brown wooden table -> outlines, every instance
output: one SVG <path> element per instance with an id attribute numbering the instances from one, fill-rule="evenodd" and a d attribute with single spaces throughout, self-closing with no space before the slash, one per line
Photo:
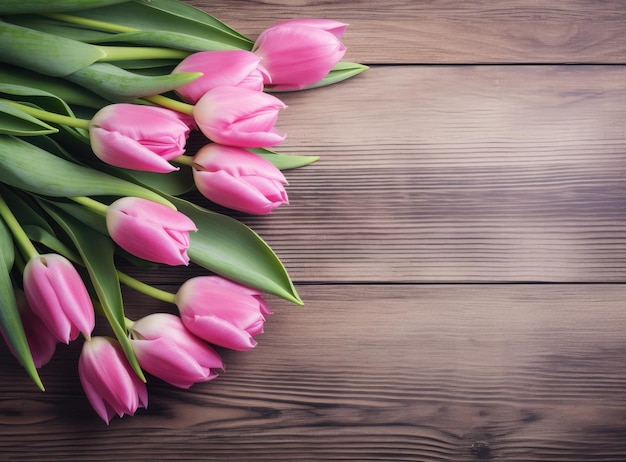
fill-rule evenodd
<path id="1" fill-rule="evenodd" d="M 626 39 L 626 9 L 620 0 L 595 1 L 477 0 L 299 1 L 189 0 L 252 38 L 272 22 L 295 17 L 324 17 L 351 23 L 345 37 L 347 59 L 371 65 L 370 71 L 334 87 L 282 95 L 289 107 L 278 123 L 289 135 L 282 152 L 322 155 L 320 162 L 288 173 L 291 204 L 264 218 L 244 218 L 281 256 L 306 304 L 302 308 L 271 297 L 273 311 L 256 350 L 224 353 L 227 371 L 214 381 L 182 391 L 151 379 L 149 409 L 104 426 L 86 401 L 75 373 L 79 344 L 63 348 L 42 373 L 47 393 L 38 392 L 5 348 L 0 359 L 0 460 L 291 461 L 626 461 Z M 192 268 L 152 276 L 154 281 L 171 288 L 202 271 Z M 161 308 L 136 294 L 126 293 L 128 312 L 139 314 Z"/>

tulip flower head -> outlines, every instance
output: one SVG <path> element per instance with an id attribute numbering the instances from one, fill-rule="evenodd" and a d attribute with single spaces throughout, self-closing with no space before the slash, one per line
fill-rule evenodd
<path id="1" fill-rule="evenodd" d="M 156 313 L 147 316 L 133 323 L 130 331 L 132 336 L 131 343 L 140 366 L 149 373 L 175 386 L 182 388 L 188 388 L 195 383 L 209 381 L 218 376 L 214 369 L 223 369 L 223 364 L 217 352 L 208 344 L 187 330 L 178 316 L 164 313 Z"/>
<path id="2" fill-rule="evenodd" d="M 191 54 L 180 62 L 173 72 L 200 72 L 204 75 L 176 89 L 177 93 L 188 102 L 195 104 L 207 91 L 220 86 L 239 87 L 246 88 L 256 91 L 262 91 L 264 87 L 264 82 L 268 80 L 269 76 L 265 70 L 260 64 L 261 58 L 253 53 L 245 50 L 218 50 L 214 51 L 205 51 Z"/>
<path id="3" fill-rule="evenodd" d="M 217 87 L 208 91 L 199 99 L 194 108 L 193 115 L 198 128 L 210 139 L 216 143 L 247 148 L 254 148 L 275 146 L 284 140 L 285 136 L 277 132 L 274 127 L 280 110 L 286 108 L 285 104 L 277 98 L 269 94 L 240 87 Z"/>
<path id="4" fill-rule="evenodd" d="M 348 25 L 336 21 L 320 19 L 297 19 L 281 22 L 270 27 L 261 33 L 257 39 L 252 51 L 261 57 L 263 65 L 267 71 L 271 80 L 265 82 L 276 90 L 298 90 L 317 82 L 325 77 L 328 73 L 344 56 L 346 49 L 339 39 Z"/>
<path id="5" fill-rule="evenodd" d="M 193 164 L 194 181 L 199 191 L 208 199 L 227 208 L 253 214 L 266 214 L 282 204 L 288 203 L 288 197 L 283 185 L 288 183 L 281 171 L 270 162 L 262 157 L 241 148 L 220 145 L 213 143 L 205 146 L 198 151 L 194 157 Z"/>
<path id="6" fill-rule="evenodd" d="M 91 120 L 89 129 L 92 151 L 103 161 L 111 165 L 129 169 L 165 173 L 177 170 L 169 161 L 182 155 L 185 151 L 185 147 L 190 128 L 183 115 L 165 108 L 134 104 L 119 103 L 103 107 Z"/>
<path id="7" fill-rule="evenodd" d="M 271 313 L 260 292 L 217 276 L 202 276 L 188 279 L 179 289 L 176 295 L 176 303 L 180 312 L 183 323 L 191 332 L 210 343 L 235 350 L 246 350 L 254 347 L 257 343 L 253 337 L 263 331 L 265 316 Z"/>
<path id="8" fill-rule="evenodd" d="M 124 197 L 115 201 L 106 210 L 106 222 L 108 231 L 112 239 L 121 247 L 130 253 L 140 258 L 151 261 L 171 265 L 187 265 L 189 261 L 187 250 L 190 244 L 189 232 L 197 230 L 192 220 L 185 215 L 165 205 L 137 197 Z"/>
<path id="9" fill-rule="evenodd" d="M 108 424 L 114 415 L 118 414 L 121 418 L 124 414 L 133 415 L 139 407 L 146 408 L 148 401 L 147 388 L 128 363 L 120 344 L 114 339 L 107 337 L 94 337 L 90 340 L 85 342 L 79 359 L 78 366 L 79 377 L 84 391 L 90 403 L 98 415 Z"/>
<path id="10" fill-rule="evenodd" d="M 66 344 L 76 339 L 80 332 L 89 337 L 95 326 L 94 308 L 87 290 L 81 277 L 70 261 L 58 254 L 35 255 L 29 260 L 24 269 L 24 288 L 27 300 L 34 313 L 40 318 L 57 340 Z"/>

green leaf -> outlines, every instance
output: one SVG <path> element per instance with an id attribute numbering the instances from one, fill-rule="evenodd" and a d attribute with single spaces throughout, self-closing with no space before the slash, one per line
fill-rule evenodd
<path id="1" fill-rule="evenodd" d="M 19 110 L 0 100 L 0 135 L 30 136 L 34 136 L 50 134 L 58 132 L 58 130 L 42 121 Z"/>
<path id="2" fill-rule="evenodd" d="M 115 245 L 109 237 L 98 233 L 94 233 L 92 229 L 60 210 L 52 207 L 46 207 L 47 211 L 64 230 L 77 248 L 86 267 L 106 318 L 122 347 L 129 362 L 139 377 L 145 382 L 145 378 L 137 360 L 125 328 L 125 319 L 121 292 L 119 280 L 114 262 L 114 255 Z"/>
<path id="3" fill-rule="evenodd" d="M 23 228 L 29 238 L 33 241 L 38 243 L 78 264 L 82 264 L 83 263 L 78 255 L 64 243 L 60 240 L 50 231 L 41 227 L 33 225 L 25 225 Z"/>
<path id="4" fill-rule="evenodd" d="M 41 89 L 20 85 L 5 83 L 0 82 L 0 96 L 22 102 L 30 102 L 38 108 L 43 109 L 47 111 L 69 116 L 73 116 L 73 112 L 65 102 L 57 96 Z"/>
<path id="5" fill-rule="evenodd" d="M 74 13 L 77 16 L 137 29 L 139 31 L 160 31 L 177 32 L 199 38 L 199 44 L 206 40 L 243 49 L 252 49 L 253 41 L 239 33 L 206 12 L 176 0 L 137 0 L 103 8 L 92 9 Z"/>
<path id="6" fill-rule="evenodd" d="M 15 246 L 11 234 L 2 220 L 0 220 L 0 265 L 4 266 L 5 270 L 10 271 L 13 266 L 15 258 Z"/>
<path id="7" fill-rule="evenodd" d="M 160 173 L 145 172 L 136 170 L 127 170 L 119 169 L 118 176 L 125 178 L 167 195 L 178 196 L 193 190 L 195 187 L 192 170 L 183 166 L 177 171 L 171 172 L 165 175 Z"/>
<path id="8" fill-rule="evenodd" d="M 86 8 L 91 8 L 123 2 L 128 0 L 56 0 L 52 1 L 32 0 L 3 0 L 0 3 L 0 14 L 44 13 L 68 11 Z"/>
<path id="9" fill-rule="evenodd" d="M 248 149 L 254 153 L 268 160 L 280 170 L 284 170 L 297 168 L 309 165 L 319 160 L 320 156 L 308 156 L 292 155 L 280 154 L 265 148 Z"/>
<path id="10" fill-rule="evenodd" d="M 331 70 L 323 79 L 300 90 L 305 90 L 323 87 L 326 86 L 341 82 L 357 75 L 369 69 L 369 67 L 358 63 L 346 62 L 338 62 Z M 270 87 L 266 87 L 266 91 L 273 93 L 289 92 L 295 90 L 275 90 Z"/>
<path id="11" fill-rule="evenodd" d="M 104 40 L 108 37 L 115 35 L 113 33 L 90 29 L 80 26 L 75 26 L 71 24 L 44 16 L 36 15 L 20 15 L 8 18 L 8 21 L 19 26 L 39 31 L 82 42 L 91 43 L 98 40 Z"/>
<path id="12" fill-rule="evenodd" d="M 56 96 L 70 105 L 76 105 L 99 109 L 111 102 L 82 87 L 66 80 L 62 78 L 47 76 L 19 67 L 8 65 L 0 66 L 0 82 L 6 84 L 20 85 L 32 88 L 36 88 Z"/>
<path id="13" fill-rule="evenodd" d="M 11 136 L 0 135 L 0 180 L 7 184 L 33 193 L 57 197 L 92 196 L 133 196 L 140 197 L 169 205 L 172 205 L 159 194 L 141 186 L 90 168 L 76 164 L 56 156 L 30 143 Z"/>
<path id="14" fill-rule="evenodd" d="M 303 304 L 284 267 L 272 249 L 251 229 L 235 219 L 203 208 L 182 199 L 170 198 L 180 211 L 192 219 L 199 231 L 190 234 L 191 242 L 188 252 L 191 261 L 220 275 L 285 299 L 297 304 Z"/>
<path id="15" fill-rule="evenodd" d="M 143 31 L 120 33 L 112 35 L 91 38 L 90 43 L 112 43 L 119 42 L 172 48 L 190 51 L 235 50 L 241 48 L 234 45 L 203 37 L 199 37 L 183 33 L 158 30 L 160 31 Z"/>
<path id="16" fill-rule="evenodd" d="M 36 204 L 32 201 L 30 197 L 25 197 L 18 192 L 15 191 L 3 186 L 0 190 L 3 198 L 11 210 L 22 227 L 32 226 L 40 228 L 51 234 L 55 234 L 50 225 L 42 215 L 39 210 L 35 210 Z"/>
<path id="17" fill-rule="evenodd" d="M 0 61 L 18 66 L 47 75 L 60 77 L 69 75 L 92 64 L 106 55 L 98 47 L 77 41 L 8 23 L 0 20 Z"/>
<path id="18" fill-rule="evenodd" d="M 30 351 L 19 313 L 17 302 L 10 275 L 10 268 L 12 265 L 13 253 L 8 251 L 5 253 L 8 242 L 12 240 L 10 233 L 4 222 L 0 219 L 0 240 L 2 247 L 2 251 L 0 255 L 0 325 L 7 340 L 20 363 L 38 387 L 43 391 L 44 387 L 39 376 Z"/>
<path id="19" fill-rule="evenodd" d="M 358 63 L 346 62 L 338 62 L 325 78 L 318 82 L 306 88 L 309 89 L 323 87 L 343 81 L 353 77 L 369 69 L 369 67 Z"/>
<path id="20" fill-rule="evenodd" d="M 67 79 L 90 90 L 99 95 L 112 101 L 133 100 L 140 97 L 164 93 L 189 83 L 199 77 L 201 73 L 180 73 L 155 76 L 146 76 L 130 72 L 109 63 L 95 63 L 67 76 Z"/>

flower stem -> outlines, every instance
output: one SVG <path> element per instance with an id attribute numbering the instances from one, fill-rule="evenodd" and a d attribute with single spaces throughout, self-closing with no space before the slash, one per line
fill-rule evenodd
<path id="1" fill-rule="evenodd" d="M 117 271 L 117 274 L 121 283 L 138 291 L 154 298 L 158 300 L 170 303 L 175 304 L 175 294 L 154 287 L 138 280 L 122 272 Z"/>
<path id="2" fill-rule="evenodd" d="M 143 99 L 169 109 L 189 115 L 193 115 L 194 106 L 190 104 L 185 103 L 166 97 L 162 95 L 154 95 L 150 96 L 146 96 L 141 99 Z"/>
<path id="3" fill-rule="evenodd" d="M 77 196 L 68 198 L 95 211 L 105 216 L 108 207 L 107 205 L 85 196 Z"/>
<path id="4" fill-rule="evenodd" d="M 77 128 L 89 129 L 90 120 L 77 118 L 72 116 L 67 116 L 39 109 L 10 100 L 2 99 L 1 101 L 23 112 L 45 121 L 56 123 Z"/>
<path id="5" fill-rule="evenodd" d="M 4 220 L 14 237 L 16 241 L 29 259 L 39 254 L 39 253 L 14 215 L 1 195 L 0 198 L 0 215 Z"/>
<path id="6" fill-rule="evenodd" d="M 97 61 L 105 61 L 103 62 L 126 60 L 149 59 L 175 59 L 179 60 L 189 56 L 190 52 L 168 48 L 148 47 L 135 47 L 113 46 L 96 46 L 106 55 Z"/>
<path id="7" fill-rule="evenodd" d="M 45 14 L 45 16 L 65 22 L 89 27 L 89 28 L 118 33 L 133 32 L 140 31 L 138 29 L 111 23 L 66 14 L 58 13 L 51 13 L 49 14 Z"/>
<path id="8" fill-rule="evenodd" d="M 182 165 L 190 166 L 190 168 L 193 164 L 193 156 L 187 155 L 182 155 L 174 159 L 172 159 L 172 162 Z"/>

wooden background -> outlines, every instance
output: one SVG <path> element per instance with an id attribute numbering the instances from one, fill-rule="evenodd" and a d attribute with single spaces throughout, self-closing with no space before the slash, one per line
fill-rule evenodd
<path id="1" fill-rule="evenodd" d="M 149 381 L 150 408 L 105 426 L 88 405 L 75 373 L 79 345 L 66 346 L 42 372 L 46 394 L 37 391 L 4 348 L 0 357 L 0 460 L 291 461 L 626 461 L 626 66 L 626 8 L 621 0 L 472 0 L 307 1 L 303 0 L 189 0 L 252 38 L 273 22 L 294 17 L 323 17 L 348 22 L 346 59 L 372 65 L 368 72 L 336 86 L 281 96 L 289 106 L 278 123 L 289 135 L 282 152 L 322 155 L 319 163 L 288 173 L 291 204 L 264 218 L 242 218 L 266 239 L 286 264 L 306 304 L 301 308 L 271 297 L 273 312 L 256 349 L 245 353 L 224 351 L 227 371 L 215 381 L 181 391 L 154 379 Z M 127 292 L 128 312 L 136 317 L 153 310 L 171 310 Z M 152 275 L 153 280 L 173 289 L 198 268 Z"/>

